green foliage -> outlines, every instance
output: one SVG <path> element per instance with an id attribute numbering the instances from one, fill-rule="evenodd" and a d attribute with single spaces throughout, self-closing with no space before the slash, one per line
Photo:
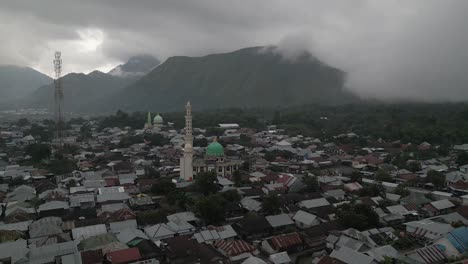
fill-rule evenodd
<path id="1" fill-rule="evenodd" d="M 145 174 L 145 178 L 159 178 L 161 176 L 159 171 L 156 170 L 152 167 L 145 167 L 144 170 Z"/>
<path id="2" fill-rule="evenodd" d="M 188 205 L 194 204 L 193 203 L 192 198 L 187 195 L 184 191 L 178 190 L 174 190 L 167 194 L 167 200 L 170 205 L 174 205 L 178 206 L 181 210 L 186 210 Z"/>
<path id="3" fill-rule="evenodd" d="M 419 162 L 413 161 L 414 162 L 409 162 L 406 167 L 406 169 L 412 172 L 416 172 L 421 170 L 422 168 L 421 169 L 421 164 Z"/>
<path id="4" fill-rule="evenodd" d="M 8 231 L 10 230 L 1 230 L 0 235 L 0 243 L 8 242 L 11 241 L 15 241 L 21 238 L 25 239 L 24 238 L 24 235 L 21 234 L 21 232 L 14 230 Z"/>
<path id="5" fill-rule="evenodd" d="M 456 162 L 459 166 L 462 166 L 468 164 L 468 153 L 464 151 L 459 154 L 458 154 Z"/>
<path id="6" fill-rule="evenodd" d="M 172 181 L 170 178 L 161 178 L 157 183 L 152 186 L 151 191 L 153 193 L 159 195 L 166 195 L 176 190 L 176 186 Z"/>
<path id="7" fill-rule="evenodd" d="M 237 171 L 234 171 L 233 175 L 233 179 L 235 187 L 239 187 L 242 186 L 242 176 L 240 171 L 239 170 L 235 170 Z"/>
<path id="8" fill-rule="evenodd" d="M 202 172 L 198 173 L 195 177 L 195 184 L 198 190 L 205 195 L 210 195 L 208 194 L 216 193 L 219 189 L 218 185 L 217 176 L 215 172 L 214 171 L 210 171 L 208 172 Z"/>
<path id="9" fill-rule="evenodd" d="M 307 103 L 325 103 L 330 104 L 350 101 L 355 98 L 343 88 L 345 77 L 344 72 L 329 66 L 306 54 L 295 63 L 284 63 L 284 58 L 271 50 L 259 47 L 253 47 L 232 52 L 195 58 L 181 57 L 171 57 L 144 77 L 129 86 L 116 96 L 101 104 L 119 106 L 131 109 L 149 109 L 155 105 L 164 110 L 173 110 L 181 108 L 186 102 L 187 98 L 192 98 L 192 105 L 199 108 L 212 109 L 231 107 L 276 107 L 286 105 L 295 105 Z M 237 120 L 226 119 L 220 122 L 237 122 Z"/>
<path id="10" fill-rule="evenodd" d="M 410 195 L 410 191 L 403 185 L 399 184 L 401 185 L 399 185 L 395 188 L 394 193 L 399 195 L 403 197 Z"/>
<path id="11" fill-rule="evenodd" d="M 282 157 L 286 159 L 290 159 L 294 157 L 294 155 L 292 152 L 284 150 L 285 151 L 274 150 L 276 151 L 270 151 L 266 152 L 264 158 L 268 161 L 270 162 L 275 161 L 276 158 L 278 157 Z"/>
<path id="12" fill-rule="evenodd" d="M 141 129 L 146 122 L 146 116 L 145 114 L 140 112 L 136 112 L 131 115 L 120 110 L 118 110 L 115 115 L 108 116 L 102 119 L 99 124 L 98 129 L 101 130 L 107 127 L 113 128 L 114 127 L 124 128 L 124 127 L 128 126 L 135 129 Z"/>
<path id="13" fill-rule="evenodd" d="M 25 152 L 27 155 L 31 156 L 33 162 L 39 162 L 46 159 L 49 159 L 51 155 L 51 149 L 49 145 L 47 144 L 33 144 L 26 147 Z"/>
<path id="14" fill-rule="evenodd" d="M 135 136 L 131 135 L 127 135 L 122 137 L 118 145 L 118 146 L 122 148 L 126 148 L 134 144 L 144 143 L 143 142 L 143 137 L 136 135 Z"/>
<path id="15" fill-rule="evenodd" d="M 241 196 L 239 194 L 237 190 L 231 190 L 223 192 L 221 194 L 225 201 L 232 202 L 239 202 L 241 200 Z"/>
<path id="16" fill-rule="evenodd" d="M 147 141 L 150 146 L 163 146 L 169 143 L 170 141 L 169 139 L 158 133 L 156 134 L 146 134 L 144 135 L 144 139 Z"/>
<path id="17" fill-rule="evenodd" d="M 411 237 L 407 235 L 403 235 L 405 236 L 398 236 L 399 239 L 394 241 L 392 244 L 393 247 L 398 250 L 407 250 L 412 248 L 416 245 L 417 245 L 415 240 Z"/>
<path id="18" fill-rule="evenodd" d="M 18 119 L 18 120 L 16 124 L 17 126 L 22 127 L 26 126 L 30 124 L 29 120 L 26 118 L 22 118 Z"/>
<path id="19" fill-rule="evenodd" d="M 280 201 L 277 195 L 269 194 L 271 195 L 268 195 L 263 198 L 262 209 L 263 210 L 265 214 L 271 215 L 280 213 Z"/>
<path id="20" fill-rule="evenodd" d="M 56 126 L 52 124 L 48 125 L 44 125 L 32 124 L 30 130 L 25 133 L 31 135 L 37 140 L 39 140 L 43 142 L 49 142 L 52 140 L 53 136 L 53 132 Z"/>
<path id="21" fill-rule="evenodd" d="M 77 169 L 76 166 L 75 161 L 68 159 L 62 157 L 62 158 L 52 160 L 48 163 L 46 168 L 53 173 L 57 175 L 61 175 L 63 174 L 70 173 L 75 170 Z"/>
<path id="22" fill-rule="evenodd" d="M 199 138 L 201 139 L 195 138 L 193 142 L 193 146 L 198 147 L 206 147 L 208 144 L 208 140 L 205 138 Z"/>
<path id="23" fill-rule="evenodd" d="M 71 188 L 72 187 L 76 187 L 77 185 L 76 181 L 73 179 L 71 179 L 68 183 L 68 187 Z"/>
<path id="24" fill-rule="evenodd" d="M 351 182 L 360 182 L 358 183 L 362 182 L 362 175 L 361 173 L 357 171 L 353 171 L 350 178 L 351 178 Z"/>
<path id="25" fill-rule="evenodd" d="M 214 136 L 219 137 L 223 135 L 224 131 L 224 130 L 218 127 L 208 127 L 206 130 L 205 136 L 206 135 L 208 137 Z"/>
<path id="26" fill-rule="evenodd" d="M 427 180 L 428 182 L 433 184 L 435 187 L 440 188 L 444 186 L 445 184 L 445 176 L 443 173 L 433 170 L 432 170 L 427 173 Z"/>
<path id="27" fill-rule="evenodd" d="M 378 170 L 375 177 L 377 181 L 384 182 L 392 182 L 393 180 L 393 179 L 387 172 L 383 170 L 379 170 L 379 172 Z"/>
<path id="28" fill-rule="evenodd" d="M 377 214 L 373 210 L 371 206 L 364 204 L 342 204 L 338 209 L 336 213 L 339 223 L 348 228 L 354 228 L 359 230 L 363 230 L 369 228 L 377 226 L 379 222 L 379 218 Z"/>
<path id="29" fill-rule="evenodd" d="M 170 211 L 169 211 L 165 209 L 159 209 L 157 210 L 151 210 L 139 212 L 137 212 L 137 221 L 140 226 L 152 225 L 165 222 L 167 221 L 166 216 L 174 212 Z"/>
<path id="30" fill-rule="evenodd" d="M 317 177 L 313 176 L 304 176 L 304 177 L 302 180 L 305 185 L 303 191 L 310 192 L 315 192 L 319 191 L 320 187 L 318 182 Z"/>
<path id="31" fill-rule="evenodd" d="M 88 139 L 92 137 L 92 133 L 91 126 L 88 124 L 83 124 L 80 128 L 80 140 L 84 140 Z"/>
<path id="32" fill-rule="evenodd" d="M 223 196 L 216 194 L 212 194 L 210 195 L 201 197 L 196 201 L 195 205 L 195 209 L 198 215 L 208 224 L 215 224 L 219 223 L 224 220 L 224 205 L 226 201 L 224 200 Z"/>
<path id="33" fill-rule="evenodd" d="M 364 186 L 360 191 L 359 195 L 362 197 L 366 197 L 385 196 L 385 190 L 382 184 L 369 184 L 371 185 Z"/>

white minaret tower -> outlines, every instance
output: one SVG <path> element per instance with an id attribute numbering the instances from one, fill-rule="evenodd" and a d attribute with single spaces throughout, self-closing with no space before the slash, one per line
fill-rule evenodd
<path id="1" fill-rule="evenodd" d="M 185 139 L 184 152 L 183 156 L 180 160 L 180 178 L 184 179 L 185 181 L 189 181 L 193 180 L 193 143 L 192 128 L 192 124 L 191 105 L 188 101 L 186 106 L 185 125 Z"/>

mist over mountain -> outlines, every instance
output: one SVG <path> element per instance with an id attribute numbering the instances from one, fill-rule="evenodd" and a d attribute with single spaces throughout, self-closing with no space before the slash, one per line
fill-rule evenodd
<path id="1" fill-rule="evenodd" d="M 280 107 L 312 103 L 327 104 L 338 104 L 355 101 L 355 97 L 344 88 L 345 73 L 320 61 L 309 53 L 305 52 L 293 60 L 284 57 L 273 47 L 251 47 L 228 53 L 214 54 L 201 57 L 193 57 L 179 56 L 171 57 L 145 76 L 112 96 L 104 98 L 99 104 L 92 108 L 97 111 L 122 109 L 129 110 L 149 110 L 166 111 L 179 110 L 188 99 L 199 109 L 237 107 Z"/>
<path id="2" fill-rule="evenodd" d="M 107 73 L 114 76 L 127 77 L 136 77 L 134 78 L 140 77 L 146 74 L 156 67 L 161 62 L 156 58 L 150 55 L 137 55 L 139 56 L 134 56 L 129 59 L 126 63 L 119 65 Z"/>
<path id="3" fill-rule="evenodd" d="M 16 99 L 21 98 L 30 94 L 34 92 L 37 87 L 48 84 L 52 83 L 53 79 L 48 76 L 33 69 L 28 67 L 24 67 L 9 65 L 0 65 L 0 103 L 8 103 Z"/>
<path id="4" fill-rule="evenodd" d="M 87 107 L 106 96 L 110 96 L 122 89 L 134 80 L 130 78 L 123 78 L 111 75 L 98 71 L 94 71 L 88 74 L 78 73 L 71 73 L 66 75 L 61 78 L 61 82 L 64 92 L 65 110 L 75 112 L 87 112 Z M 30 108 L 46 108 L 53 109 L 54 101 L 54 83 L 40 87 L 31 95 L 20 101 L 19 105 Z"/>

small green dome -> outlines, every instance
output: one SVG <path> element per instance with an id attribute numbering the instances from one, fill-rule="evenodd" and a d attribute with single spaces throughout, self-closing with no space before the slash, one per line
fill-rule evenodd
<path id="1" fill-rule="evenodd" d="M 223 146 L 219 143 L 215 141 L 214 141 L 207 146 L 206 153 L 207 156 L 224 156 L 224 150 Z"/>
<path id="2" fill-rule="evenodd" d="M 159 114 L 159 113 L 154 117 L 153 122 L 153 124 L 163 124 L 163 119 Z"/>

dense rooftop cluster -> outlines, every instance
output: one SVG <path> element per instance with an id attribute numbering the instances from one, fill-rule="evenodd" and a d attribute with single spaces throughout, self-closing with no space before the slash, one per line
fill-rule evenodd
<path id="1" fill-rule="evenodd" d="M 158 114 L 152 121 L 157 127 L 134 129 L 127 127 L 104 127 L 95 119 L 68 123 L 64 147 L 59 148 L 52 139 L 53 125 L 47 121 L 0 123 L 0 199 L 2 203 L 0 230 L 0 261 L 7 263 L 237 263 L 250 264 L 273 263 L 347 263 L 351 264 L 382 263 L 441 263 L 464 258 L 468 243 L 468 144 L 448 146 L 398 141 L 375 140 L 352 132 L 324 137 L 309 137 L 287 133 L 279 127 L 269 126 L 263 129 L 243 127 L 236 124 L 221 124 L 217 127 L 194 128 L 194 166 L 198 166 L 192 182 L 180 179 L 179 160 L 183 153 L 184 133 Z M 228 169 L 218 170 L 221 163 Z"/>

